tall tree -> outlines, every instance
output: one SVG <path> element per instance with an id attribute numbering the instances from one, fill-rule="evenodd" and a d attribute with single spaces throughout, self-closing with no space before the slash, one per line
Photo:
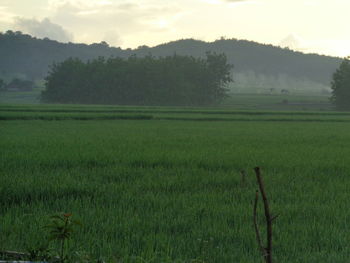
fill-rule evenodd
<path id="1" fill-rule="evenodd" d="M 332 95 L 331 100 L 335 105 L 337 110 L 350 110 L 350 57 L 346 58 L 345 58 L 339 67 L 333 75 L 332 82 L 331 81 Z"/>

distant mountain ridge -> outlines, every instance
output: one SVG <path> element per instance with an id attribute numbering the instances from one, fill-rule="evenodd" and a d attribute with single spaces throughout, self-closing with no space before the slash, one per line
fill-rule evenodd
<path id="1" fill-rule="evenodd" d="M 125 58 L 132 55 L 143 56 L 150 54 L 154 56 L 164 56 L 176 54 L 183 55 L 190 55 L 196 57 L 204 56 L 207 51 L 222 53 L 226 54 L 230 63 L 234 65 L 234 72 L 246 72 L 250 71 L 260 74 L 272 76 L 285 75 L 298 79 L 308 80 L 326 85 L 329 85 L 332 73 L 334 72 L 341 62 L 340 58 L 333 57 L 315 54 L 307 54 L 269 45 L 261 44 L 252 41 L 231 39 L 222 39 L 211 42 L 207 42 L 191 39 L 186 39 L 174 41 L 153 47 L 141 46 L 136 49 L 123 49 L 110 46 L 104 42 L 89 45 L 85 44 L 63 43 L 47 39 L 38 39 L 22 33 L 18 32 L 7 31 L 6 33 L 0 33 L 0 75 L 22 74 L 31 79 L 36 79 L 45 77 L 51 64 L 55 62 L 60 62 L 70 57 L 75 57 L 85 60 L 96 58 L 100 56 L 109 57 L 121 57 Z"/>

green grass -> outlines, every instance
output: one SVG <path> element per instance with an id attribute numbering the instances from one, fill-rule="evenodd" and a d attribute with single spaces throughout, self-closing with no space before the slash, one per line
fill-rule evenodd
<path id="1" fill-rule="evenodd" d="M 188 108 L 166 107 L 142 107 L 96 106 L 86 105 L 82 106 L 76 105 L 46 105 L 28 106 L 22 105 L 18 106 L 10 105 L 2 105 L 0 108 L 0 120 L 115 120 L 120 119 L 141 120 L 139 119 L 170 120 L 203 121 L 270 121 L 325 122 L 350 122 L 350 113 L 346 112 L 324 111 L 294 111 L 240 110 L 235 110 L 227 108 L 217 108 L 213 109 L 207 108 Z"/>
<path id="2" fill-rule="evenodd" d="M 315 111 L 324 110 L 331 110 L 332 106 L 329 99 L 330 95 L 314 94 L 290 94 L 286 95 L 278 94 L 230 94 L 230 97 L 226 99 L 223 105 L 234 107 L 237 109 L 249 109 L 272 110 L 297 110 L 308 111 L 317 110 Z"/>
<path id="3" fill-rule="evenodd" d="M 273 214 L 280 214 L 274 225 L 274 256 L 276 262 L 348 262 L 350 252 L 350 211 L 348 207 L 350 180 L 350 126 L 348 113 L 324 112 L 304 112 L 234 111 L 229 109 L 210 112 L 206 109 L 183 109 L 159 108 L 43 105 L 27 106 L 0 106 L 0 117 L 10 113 L 34 117 L 27 120 L 0 120 L 0 250 L 22 250 L 44 237 L 45 230 L 40 227 L 47 223 L 50 215 L 60 212 L 70 212 L 84 224 L 76 234 L 73 244 L 97 258 L 101 257 L 110 262 L 190 262 L 194 259 L 210 262 L 261 262 L 252 223 L 252 208 L 256 185 L 252 167 L 261 166 Z M 108 115 L 151 115 L 153 119 L 111 120 L 95 119 Z M 60 119 L 49 121 L 35 119 L 46 114 L 50 116 L 66 115 L 91 117 L 91 120 Z M 243 169 L 248 171 L 247 184 L 242 186 L 239 173 Z M 192 119 L 209 116 L 219 118 L 215 122 L 206 120 L 196 121 Z M 282 121 L 266 121 L 273 117 L 289 119 Z M 263 213 L 260 205 L 259 217 L 263 228 Z M 188 120 L 178 120 L 179 116 Z"/>
<path id="4" fill-rule="evenodd" d="M 318 94 L 310 94 L 306 93 L 302 94 L 289 94 L 285 95 L 281 94 L 246 94 L 239 93 L 235 94 L 229 94 L 229 97 L 221 103 L 221 107 L 225 108 L 229 107 L 230 109 L 241 110 L 276 110 L 280 111 L 281 110 L 286 111 L 290 110 L 295 111 L 295 110 L 304 111 L 319 111 L 332 110 L 333 108 L 329 99 L 330 95 Z M 34 104 L 39 105 L 40 101 L 40 95 L 43 88 L 36 88 L 32 91 L 26 92 L 0 92 L 0 104 L 15 104 L 19 105 L 28 104 Z M 105 106 L 94 106 L 95 109 L 100 108 Z M 163 109 L 165 107 L 158 107 Z"/>

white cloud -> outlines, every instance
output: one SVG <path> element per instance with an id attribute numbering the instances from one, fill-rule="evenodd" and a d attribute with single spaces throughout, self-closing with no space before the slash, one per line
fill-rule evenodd
<path id="1" fill-rule="evenodd" d="M 113 46 L 121 46 L 123 42 L 123 41 L 118 31 L 114 30 L 109 30 L 111 31 L 106 31 L 102 39 L 102 40 L 107 42 L 109 44 Z"/>
<path id="2" fill-rule="evenodd" d="M 305 40 L 298 35 L 296 34 L 290 34 L 279 43 L 279 47 L 280 46 L 284 48 L 287 48 L 298 51 L 305 51 L 307 50 L 307 46 L 309 45 L 306 40 Z"/>
<path id="3" fill-rule="evenodd" d="M 108 6 L 113 5 L 112 1 L 104 0 L 49 0 L 49 8 L 54 9 L 54 10 L 59 8 L 63 6 L 70 5 L 80 9 L 81 8 L 85 9 L 88 8 L 92 8 Z"/>
<path id="4" fill-rule="evenodd" d="M 12 23 L 15 16 L 14 14 L 9 11 L 8 12 L 8 8 L 4 6 L 0 6 L 0 21 L 1 23 L 5 23 L 7 24 Z"/>
<path id="5" fill-rule="evenodd" d="M 14 23 L 14 27 L 19 30 L 34 36 L 41 38 L 45 38 L 45 37 L 62 42 L 67 42 L 72 41 L 73 37 L 72 34 L 65 30 L 64 28 L 57 24 L 52 23 L 48 18 L 42 20 L 23 18 L 16 18 Z"/>
<path id="6" fill-rule="evenodd" d="M 245 4 L 250 3 L 248 4 L 253 3 L 255 3 L 255 1 L 251 0 L 200 0 L 203 2 L 210 4 L 217 4 L 215 5 L 219 4 L 228 3 L 232 5 Z"/>
<path id="7" fill-rule="evenodd" d="M 314 53 L 316 52 L 322 54 L 331 54 L 334 56 L 344 57 L 350 55 L 350 40 L 334 39 L 305 39 L 294 33 L 289 35 L 280 42 L 279 46 L 288 48 L 297 51 L 308 53 Z"/>
<path id="8" fill-rule="evenodd" d="M 286 46 L 294 45 L 294 49 L 334 54 L 346 53 L 349 45 L 350 27 L 348 27 L 348 11 L 350 7 L 350 0 L 296 0 L 292 1 L 270 0 L 150 0 L 34 0 L 30 1 L 20 0 L 0 0 L 0 30 L 14 29 L 14 17 L 30 18 L 35 17 L 38 22 L 47 17 L 52 24 L 56 24 L 74 33 L 74 41 L 91 43 L 104 40 L 113 45 L 122 45 L 123 48 L 134 47 L 145 44 L 150 46 L 182 38 L 195 38 L 211 41 L 223 36 L 253 40 L 264 43 L 279 44 L 281 39 L 291 31 L 303 37 L 300 42 L 290 39 Z"/>
<path id="9" fill-rule="evenodd" d="M 346 57 L 350 55 L 350 40 L 346 39 L 318 39 L 320 40 L 315 40 L 308 42 L 310 43 L 309 48 L 309 52 L 315 53 L 316 52 L 322 54 L 332 54 L 333 56 Z"/>
<path id="10" fill-rule="evenodd" d="M 175 3 L 159 3 L 159 1 L 153 0 L 136 2 L 127 1 L 120 3 L 102 0 L 60 0 L 51 0 L 49 8 L 51 9 L 52 20 L 67 27 L 74 29 L 76 42 L 98 42 L 104 40 L 112 45 L 119 45 L 128 39 L 134 39 L 135 35 L 148 36 L 145 40 L 140 38 L 139 43 L 133 45 L 150 44 L 148 40 L 157 41 L 159 35 L 168 32 L 173 32 L 174 28 L 174 23 L 180 19 L 185 12 L 179 2 Z"/>

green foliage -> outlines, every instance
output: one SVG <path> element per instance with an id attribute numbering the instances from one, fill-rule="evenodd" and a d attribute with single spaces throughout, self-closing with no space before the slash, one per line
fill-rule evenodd
<path id="1" fill-rule="evenodd" d="M 345 58 L 338 69 L 336 71 L 333 75 L 332 84 L 331 82 L 332 90 L 332 100 L 338 110 L 350 110 L 350 58 Z"/>
<path id="2" fill-rule="evenodd" d="M 47 102 L 64 103 L 99 104 L 140 105 L 183 105 L 187 106 L 200 105 L 210 105 L 217 104 L 225 98 L 227 92 L 225 85 L 232 80 L 230 74 L 232 66 L 227 63 L 226 56 L 208 53 L 206 59 L 174 55 L 170 57 L 155 58 L 151 56 L 140 58 L 133 56 L 125 60 L 118 58 L 105 59 L 101 58 L 85 63 L 78 59 L 69 59 L 61 63 L 53 65 L 49 74 L 46 79 L 46 89 L 42 94 L 42 99 Z"/>
<path id="3" fill-rule="evenodd" d="M 41 235 L 37 241 L 31 240 L 30 244 L 28 244 L 25 253 L 21 252 L 11 251 L 0 252 L 0 258 L 3 259 L 15 260 L 16 259 L 35 261 L 60 262 L 92 262 L 89 256 L 79 251 L 68 251 L 68 242 L 71 238 L 76 226 L 81 226 L 81 223 L 79 221 L 71 219 L 72 214 L 68 213 L 60 215 L 55 215 L 50 217 L 50 223 L 44 227 L 48 230 L 48 235 L 47 239 Z M 58 255 L 60 256 L 55 255 L 54 250 L 51 245 L 52 241 L 56 241 L 59 242 L 59 248 Z"/>
<path id="4" fill-rule="evenodd" d="M 176 120 L 199 121 L 255 121 L 276 122 L 280 121 L 297 122 L 307 122 L 311 121 L 318 122 L 350 122 L 350 113 L 342 112 L 310 112 L 305 112 L 301 111 L 297 112 L 289 111 L 263 111 L 241 110 L 217 109 L 180 108 L 146 107 L 131 107 L 111 106 L 105 107 L 97 106 L 56 106 L 40 105 L 36 107 L 30 106 L 21 106 L 13 107 L 12 106 L 0 106 L 0 120 L 54 120 L 58 121 L 71 120 L 141 120 Z"/>
<path id="5" fill-rule="evenodd" d="M 257 164 L 261 165 L 267 190 L 271 199 L 271 209 L 282 213 L 274 227 L 274 252 L 276 262 L 322 262 L 343 263 L 348 261 L 350 252 L 348 222 L 350 211 L 348 207 L 350 180 L 350 123 L 337 121 L 350 115 L 346 112 L 273 112 L 249 111 L 232 113 L 229 109 L 214 110 L 200 108 L 192 109 L 172 108 L 124 107 L 124 110 L 150 112 L 155 115 L 157 110 L 174 117 L 188 117 L 206 115 L 239 116 L 241 120 L 226 121 L 122 120 L 101 120 L 81 121 L 73 120 L 51 121 L 1 121 L 0 190 L 0 249 L 20 250 L 46 234 L 37 233 L 41 226 L 47 224 L 47 217 L 59 211 L 68 210 L 82 218 L 84 224 L 80 231 L 74 232 L 74 242 L 69 245 L 73 251 L 88 251 L 92 258 L 104 258 L 106 262 L 149 263 L 200 262 L 220 263 L 233 262 L 261 262 L 252 224 L 252 204 L 256 187 L 256 181 L 251 167 Z M 17 106 L 8 104 L 7 108 L 35 115 L 41 113 L 30 110 L 43 110 L 53 114 L 57 111 L 88 111 L 87 115 L 99 111 L 121 110 L 119 107 L 63 105 Z M 239 171 L 247 170 L 246 184 L 242 187 Z M 274 116 L 287 118 L 295 121 L 264 121 Z M 82 248 L 75 249 L 74 244 L 82 244 Z M 310 122 L 300 120 L 310 118 Z"/>
<path id="6" fill-rule="evenodd" d="M 72 214 L 68 213 L 66 213 L 62 215 L 57 215 L 51 216 L 51 223 L 45 227 L 49 228 L 49 233 L 50 235 L 49 240 L 51 241 L 55 240 L 60 241 L 64 241 L 70 239 L 72 233 L 75 225 L 81 225 L 80 221 L 72 220 L 71 219 Z"/>
<path id="7" fill-rule="evenodd" d="M 71 219 L 72 214 L 68 213 L 64 213 L 66 214 L 52 216 L 50 224 L 46 226 L 49 230 L 49 241 L 57 241 L 60 243 L 60 247 L 59 256 L 62 263 L 66 260 L 67 256 L 66 249 L 67 251 L 67 242 L 71 237 L 71 236 L 74 231 L 76 226 L 81 224 L 79 221 Z"/>

